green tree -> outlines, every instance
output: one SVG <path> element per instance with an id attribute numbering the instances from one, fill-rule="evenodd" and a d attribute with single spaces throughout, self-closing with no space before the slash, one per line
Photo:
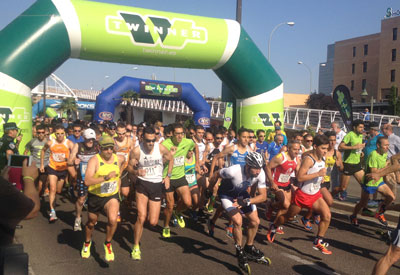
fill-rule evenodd
<path id="1" fill-rule="evenodd" d="M 390 105 L 393 111 L 393 115 L 400 115 L 400 100 L 398 97 L 398 90 L 396 86 L 394 84 L 391 88 L 390 97 L 389 105 Z"/>
<path id="2" fill-rule="evenodd" d="M 132 90 L 127 91 L 121 95 L 122 99 L 123 102 L 127 104 L 124 104 L 125 108 L 126 118 L 126 123 L 128 124 L 132 124 L 133 118 L 133 108 L 132 103 L 139 100 L 139 94 Z"/>
<path id="3" fill-rule="evenodd" d="M 328 96 L 324 94 L 312 93 L 308 98 L 306 102 L 308 108 L 312 109 L 329 110 L 335 110 L 336 108 L 331 96 Z"/>
<path id="4" fill-rule="evenodd" d="M 69 97 L 62 100 L 59 110 L 63 111 L 61 112 L 66 112 L 66 113 L 69 119 L 71 116 L 71 115 L 75 113 L 77 118 L 77 113 L 78 109 L 77 104 L 75 98 Z"/>

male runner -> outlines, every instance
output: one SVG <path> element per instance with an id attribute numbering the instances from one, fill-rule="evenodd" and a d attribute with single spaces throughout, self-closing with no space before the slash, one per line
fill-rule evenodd
<path id="1" fill-rule="evenodd" d="M 358 227 L 359 225 L 357 218 L 357 215 L 360 210 L 367 205 L 370 194 L 373 194 L 377 192 L 381 193 L 385 199 L 381 204 L 375 216 L 381 223 L 387 226 L 387 222 L 384 216 L 385 211 L 387 206 L 389 206 L 394 199 L 394 195 L 391 189 L 383 181 L 382 177 L 377 181 L 364 179 L 361 188 L 361 197 L 360 201 L 356 204 L 354 208 L 353 213 L 350 217 L 351 224 Z M 389 142 L 387 137 L 379 137 L 377 141 L 377 149 L 373 151 L 369 156 L 366 163 L 366 173 L 373 173 L 377 172 L 377 170 L 385 168 L 387 163 L 387 154 L 389 146 Z"/>
<path id="2" fill-rule="evenodd" d="M 129 168 L 133 174 L 137 175 L 138 179 L 135 185 L 136 193 L 136 203 L 138 212 L 138 216 L 134 228 L 134 244 L 131 255 L 134 260 L 141 260 L 140 242 L 143 230 L 144 221 L 148 220 L 151 226 L 157 225 L 159 217 L 160 211 L 162 192 L 164 183 L 165 189 L 169 189 L 170 185 L 170 177 L 173 167 L 174 160 L 170 152 L 163 145 L 156 142 L 156 135 L 153 127 L 145 127 L 143 133 L 143 140 L 138 147 L 134 148 L 131 156 Z M 169 161 L 167 176 L 163 179 L 163 171 L 164 167 L 163 162 Z"/>
<path id="3" fill-rule="evenodd" d="M 106 261 L 114 261 L 114 253 L 112 248 L 111 241 L 117 227 L 117 219 L 119 208 L 119 180 L 124 162 L 124 158 L 113 153 L 114 145 L 114 140 L 110 136 L 106 135 L 101 137 L 99 141 L 100 149 L 100 153 L 96 155 L 89 160 L 85 176 L 85 183 L 88 187 L 88 221 L 85 227 L 85 241 L 81 253 L 82 258 L 90 258 L 91 239 L 94 227 L 97 222 L 100 211 L 104 210 L 108 219 L 108 223 L 106 227 L 106 237 L 104 245 L 105 255 Z"/>
<path id="4" fill-rule="evenodd" d="M 282 225 L 288 220 L 297 214 L 304 208 L 311 209 L 322 216 L 320 221 L 317 235 L 315 239 L 313 248 L 320 251 L 324 254 L 329 255 L 333 253 L 327 249 L 328 244 L 322 241 L 329 226 L 331 217 L 330 209 L 323 198 L 320 192 L 320 188 L 323 178 L 326 173 L 324 158 L 328 149 L 329 139 L 324 135 L 319 135 L 314 138 L 314 149 L 303 157 L 297 177 L 299 182 L 301 182 L 300 187 L 296 190 L 290 207 L 287 213 L 279 217 L 278 221 L 272 224 L 271 225 L 267 235 L 268 241 L 272 243 L 274 240 L 277 228 Z"/>
<path id="5" fill-rule="evenodd" d="M 77 180 L 76 184 L 78 192 L 78 196 L 75 204 L 76 214 L 76 218 L 74 224 L 74 231 L 82 231 L 81 223 L 81 219 L 82 209 L 86 199 L 87 198 L 88 188 L 84 183 L 85 179 L 85 175 L 89 160 L 95 155 L 99 153 L 99 152 L 96 140 L 96 134 L 94 130 L 89 128 L 83 132 L 83 137 L 84 141 L 74 144 L 72 151 L 68 160 L 68 170 L 71 176 Z"/>
<path id="6" fill-rule="evenodd" d="M 197 146 L 192 139 L 184 138 L 184 129 L 182 125 L 178 123 L 172 125 L 173 131 L 173 135 L 170 139 L 166 139 L 162 144 L 170 151 L 174 159 L 172 173 L 168 174 L 169 166 L 164 168 L 163 177 L 167 176 L 170 177 L 170 184 L 169 188 L 165 190 L 166 194 L 166 200 L 167 204 L 164 210 L 164 226 L 162 234 L 164 238 L 170 238 L 170 231 L 169 224 L 172 214 L 177 219 L 178 223 L 181 228 L 185 228 L 185 222 L 181 213 L 184 210 L 192 206 L 191 198 L 188 183 L 185 177 L 184 166 L 184 160 L 189 150 L 195 149 L 196 155 L 198 159 L 198 150 Z M 174 202 L 174 192 L 177 193 L 179 200 L 178 199 L 176 210 L 173 212 Z M 196 171 L 201 171 L 197 163 L 196 165 Z"/>
<path id="7" fill-rule="evenodd" d="M 56 192 L 60 195 L 66 176 L 68 175 L 67 166 L 67 161 L 69 157 L 71 151 L 73 147 L 73 142 L 65 138 L 65 131 L 62 125 L 55 126 L 55 131 L 56 139 L 48 141 L 43 147 L 41 153 L 41 157 L 40 172 L 45 173 L 45 158 L 46 152 L 49 148 L 50 152 L 49 164 L 46 169 L 48 176 L 50 190 L 49 195 L 50 213 L 49 218 L 49 222 L 54 222 L 58 219 L 55 212 L 54 205 L 56 197 Z"/>
<path id="8" fill-rule="evenodd" d="M 300 148 L 300 143 L 294 141 L 288 144 L 288 151 L 280 153 L 273 158 L 267 165 L 265 171 L 271 186 L 270 188 L 275 195 L 275 199 L 274 203 L 267 204 L 267 219 L 271 220 L 272 212 L 274 208 L 279 210 L 274 221 L 277 222 L 280 216 L 286 213 L 289 208 L 291 202 L 292 192 L 292 187 L 290 181 L 291 176 L 293 172 L 297 173 L 300 167 L 300 159 L 298 155 Z M 278 228 L 277 231 L 278 234 L 283 234 L 282 228 Z"/>
<path id="9" fill-rule="evenodd" d="M 235 244 L 239 265 L 244 270 L 249 273 L 248 259 L 259 261 L 269 261 L 264 258 L 264 254 L 254 246 L 254 239 L 256 235 L 260 221 L 258 216 L 257 209 L 255 205 L 266 201 L 267 196 L 265 180 L 265 174 L 263 170 L 264 162 L 262 155 L 256 152 L 249 152 L 245 158 L 245 165 L 234 165 L 220 170 L 214 174 L 210 180 L 210 191 L 220 178 L 222 179 L 218 194 L 221 199 L 222 206 L 226 210 L 234 225 L 233 236 Z M 247 236 L 246 245 L 242 249 L 242 213 L 249 219 L 247 230 Z M 247 190 L 254 185 L 258 187 L 258 195 L 251 198 Z"/>

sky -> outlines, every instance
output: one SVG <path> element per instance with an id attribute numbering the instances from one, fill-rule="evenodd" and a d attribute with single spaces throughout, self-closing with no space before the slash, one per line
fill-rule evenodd
<path id="1" fill-rule="evenodd" d="M 323 0 L 242 0 L 242 25 L 264 55 L 268 55 L 268 41 L 272 30 L 279 23 L 292 21 L 296 24 L 292 27 L 283 25 L 274 32 L 271 42 L 270 62 L 283 80 L 285 93 L 309 93 L 310 87 L 310 73 L 305 65 L 299 65 L 297 61 L 301 61 L 311 69 L 312 87 L 313 92 L 318 89 L 318 69 L 320 63 L 326 61 L 327 45 L 342 40 L 380 32 L 380 21 L 385 17 L 387 7 L 391 7 L 395 10 L 400 9 L 400 2 L 393 0 L 337 0 L 333 1 Z M 157 67 L 151 66 L 118 64 L 70 59 L 54 72 L 59 77 L 71 88 L 100 90 L 108 87 L 118 80 L 121 76 L 128 76 L 150 79 L 153 73 L 158 80 L 185 82 L 191 82 L 201 94 L 217 98 L 221 93 L 221 82 L 212 70 L 205 70 Z M 103 2 L 150 9 L 218 18 L 235 19 L 236 15 L 236 0 L 97 0 Z M 31 5 L 35 0 L 0 0 L 0 29 L 2 29 Z"/>

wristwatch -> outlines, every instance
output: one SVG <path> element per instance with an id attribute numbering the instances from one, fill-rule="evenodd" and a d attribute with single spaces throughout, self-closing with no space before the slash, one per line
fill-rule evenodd
<path id="1" fill-rule="evenodd" d="M 169 173 L 167 175 L 170 179 L 172 175 L 173 174 Z"/>
<path id="2" fill-rule="evenodd" d="M 103 176 L 105 181 L 107 181 L 111 178 L 109 178 L 108 175 L 104 175 L 106 176 Z"/>

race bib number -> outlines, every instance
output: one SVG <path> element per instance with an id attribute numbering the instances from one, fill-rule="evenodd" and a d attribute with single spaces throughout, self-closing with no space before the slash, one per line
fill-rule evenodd
<path id="1" fill-rule="evenodd" d="M 290 178 L 290 174 L 280 174 L 278 181 L 278 182 L 282 183 L 286 183 L 289 182 Z"/>
<path id="2" fill-rule="evenodd" d="M 64 153 L 53 153 L 53 160 L 56 162 L 64 162 L 66 161 L 66 157 Z"/>
<path id="3" fill-rule="evenodd" d="M 196 180 L 196 175 L 194 174 L 186 174 L 185 176 L 188 183 L 191 184 L 195 182 Z"/>
<path id="4" fill-rule="evenodd" d="M 151 167 L 146 167 L 145 170 L 145 176 L 155 176 L 157 172 L 157 167 L 155 166 Z"/>
<path id="5" fill-rule="evenodd" d="M 184 156 L 182 156 L 174 158 L 174 167 L 176 167 L 183 166 L 184 164 Z"/>
<path id="6" fill-rule="evenodd" d="M 114 181 L 110 182 L 106 182 L 101 184 L 101 191 L 100 189 L 101 194 L 110 194 L 116 191 L 117 185 L 117 181 Z"/>
<path id="7" fill-rule="evenodd" d="M 318 178 L 317 182 L 313 183 L 312 183 L 311 187 L 311 191 L 313 191 L 314 192 L 319 190 L 320 188 L 323 177 L 318 177 Z"/>

